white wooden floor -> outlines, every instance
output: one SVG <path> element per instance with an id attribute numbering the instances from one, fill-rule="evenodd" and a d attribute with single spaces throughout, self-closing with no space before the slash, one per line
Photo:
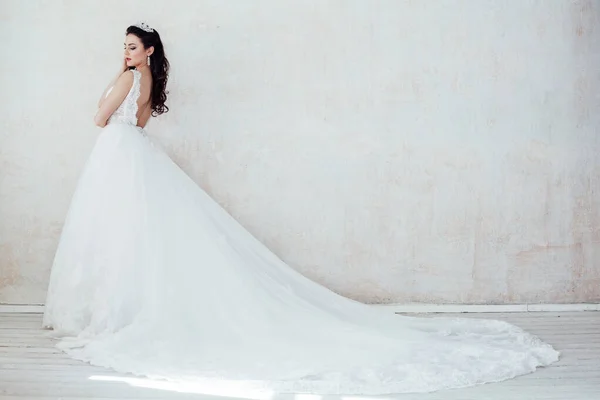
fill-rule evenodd
<path id="1" fill-rule="evenodd" d="M 506 320 L 536 334 L 562 352 L 562 360 L 548 368 L 540 369 L 535 373 L 504 382 L 457 390 L 444 391 L 428 394 L 414 394 L 376 397 L 370 396 L 260 395 L 220 392 L 212 393 L 206 388 L 176 386 L 157 381 L 131 377 L 88 365 L 71 359 L 53 348 L 53 342 L 42 335 L 46 332 L 40 329 L 41 314 L 0 314 L 0 399 L 6 400 L 95 399 L 170 399 L 236 400 L 253 399 L 278 400 L 359 400 L 368 399 L 435 400 L 600 400 L 600 312 L 587 311 L 583 312 L 551 313 L 468 314 L 462 316 L 477 318 L 490 318 Z"/>

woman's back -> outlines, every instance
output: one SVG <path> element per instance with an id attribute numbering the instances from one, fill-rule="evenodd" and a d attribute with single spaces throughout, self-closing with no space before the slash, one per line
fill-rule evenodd
<path id="1" fill-rule="evenodd" d="M 145 74 L 135 69 L 124 72 L 121 78 L 123 83 L 120 85 L 129 85 L 129 90 L 126 96 L 118 107 L 111 115 L 108 120 L 108 124 L 115 123 L 124 123 L 144 127 L 151 115 L 151 106 L 150 101 L 151 85 L 152 79 L 149 73 Z M 107 98 L 114 88 L 108 89 Z"/>

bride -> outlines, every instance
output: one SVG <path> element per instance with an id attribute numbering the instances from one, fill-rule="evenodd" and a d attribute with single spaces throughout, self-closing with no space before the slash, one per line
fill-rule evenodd
<path id="1" fill-rule="evenodd" d="M 57 346 L 76 359 L 123 372 L 176 381 L 217 382 L 248 389 L 282 392 L 324 394 L 377 394 L 432 391 L 499 381 L 532 372 L 557 360 L 559 354 L 551 346 L 515 326 L 501 321 L 398 316 L 340 296 L 304 277 L 276 257 L 215 202 L 146 136 L 144 127 L 150 118 L 169 111 L 165 103 L 169 64 L 158 32 L 144 23 L 127 27 L 123 70 L 102 96 L 94 122 L 103 128 L 81 176 L 70 207 L 53 264 L 43 323 L 60 339 Z"/>

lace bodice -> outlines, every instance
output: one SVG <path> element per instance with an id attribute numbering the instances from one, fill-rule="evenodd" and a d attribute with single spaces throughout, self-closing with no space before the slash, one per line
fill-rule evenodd
<path id="1" fill-rule="evenodd" d="M 137 126 L 137 118 L 138 106 L 137 102 L 140 95 L 140 83 L 141 73 L 135 69 L 130 71 L 133 73 L 133 84 L 128 94 L 121 104 L 110 117 L 107 124 L 116 123 L 121 123 Z M 106 97 L 112 91 L 111 87 L 107 92 Z"/>

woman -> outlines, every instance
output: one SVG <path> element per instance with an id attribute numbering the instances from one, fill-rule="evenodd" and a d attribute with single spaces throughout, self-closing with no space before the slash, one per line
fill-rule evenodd
<path id="1" fill-rule="evenodd" d="M 127 29 L 124 70 L 103 95 L 95 121 L 103 130 L 82 175 L 70 208 L 53 266 L 43 324 L 63 338 L 57 345 L 75 358 L 120 371 L 167 379 L 225 383 L 230 386 L 283 392 L 369 394 L 434 391 L 508 379 L 556 361 L 559 355 L 553 348 L 515 326 L 499 321 L 403 317 L 344 298 L 300 275 L 270 252 L 217 204 L 148 139 L 143 128 L 151 115 L 166 113 L 166 85 L 169 66 L 158 32 L 143 23 Z"/>

